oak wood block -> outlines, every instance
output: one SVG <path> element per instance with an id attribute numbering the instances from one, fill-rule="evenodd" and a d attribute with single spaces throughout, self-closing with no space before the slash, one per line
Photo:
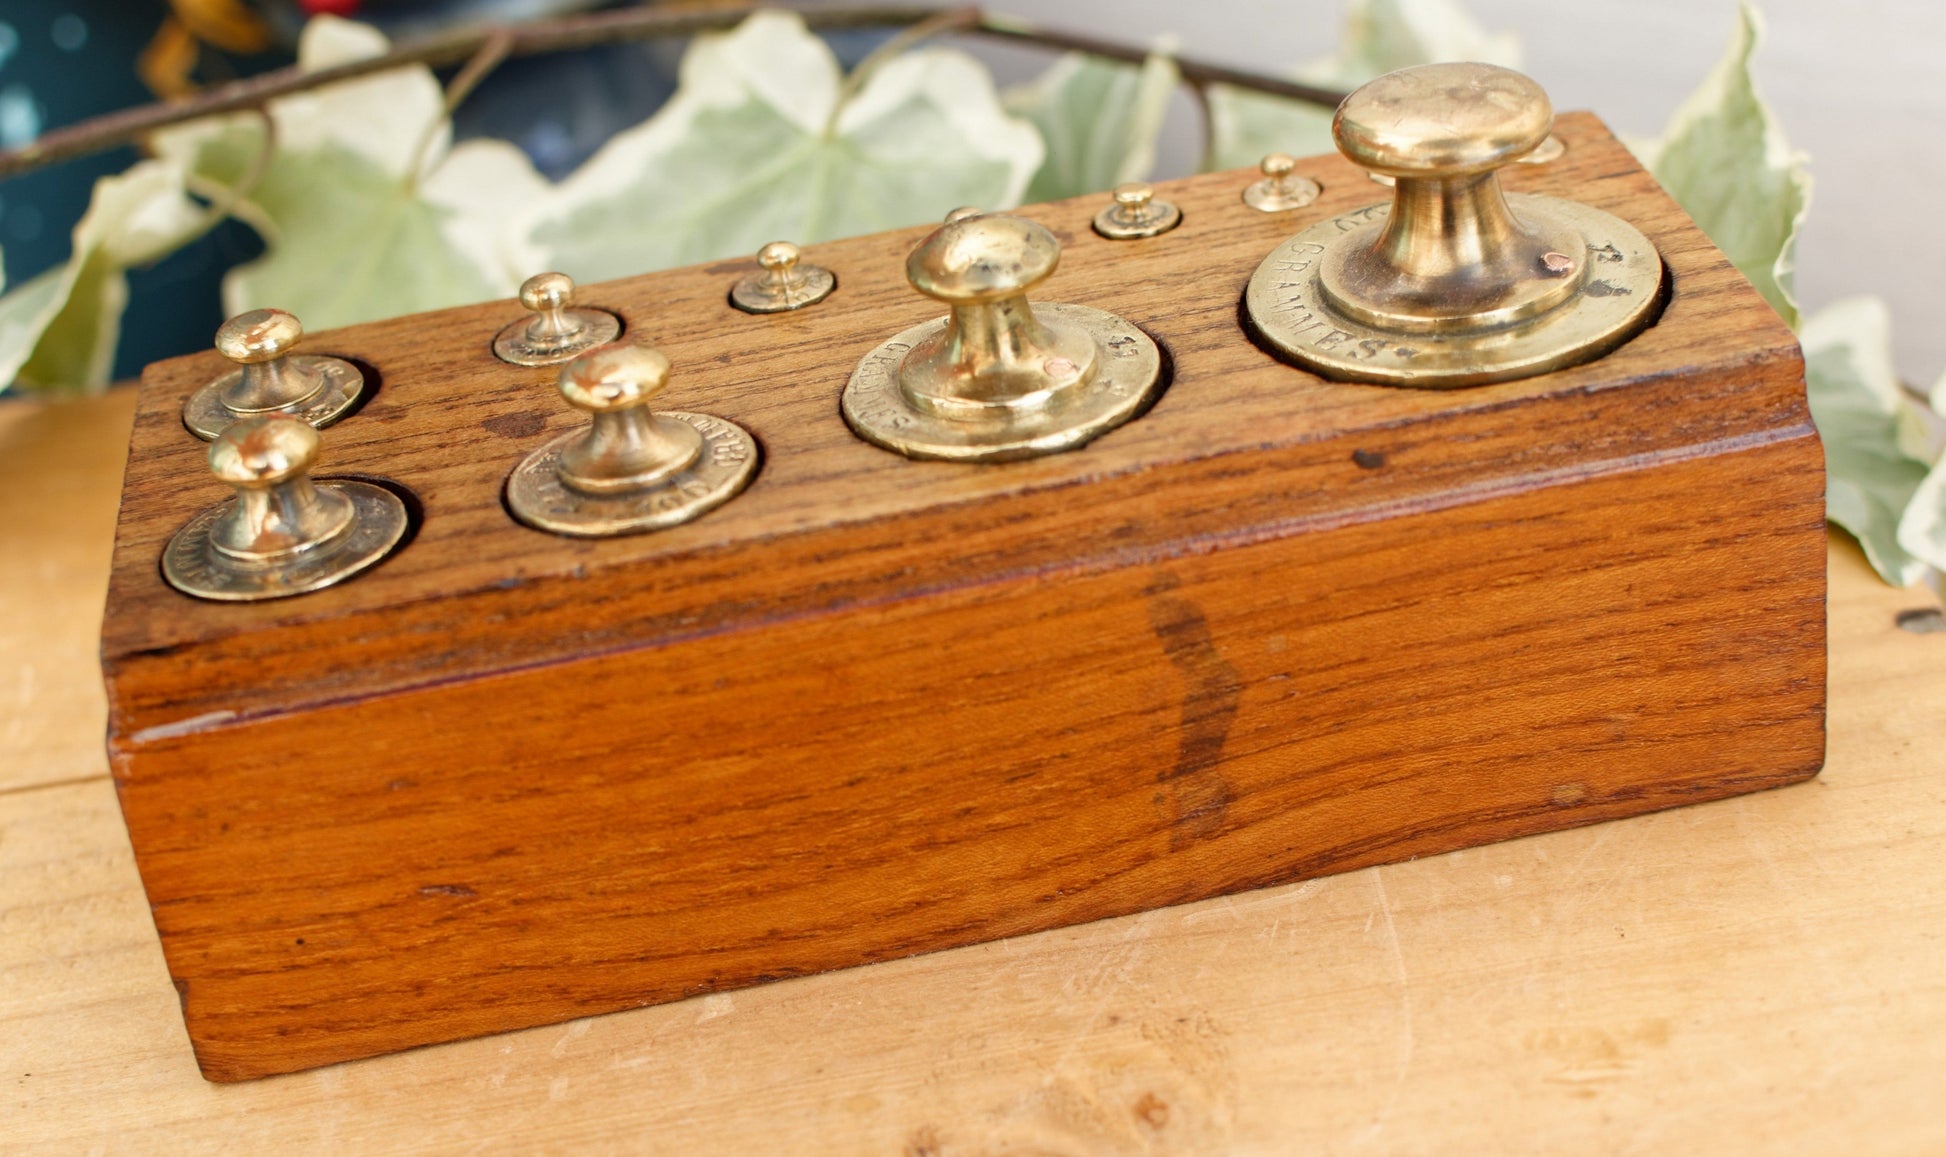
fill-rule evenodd
<path id="1" fill-rule="evenodd" d="M 522 528 L 501 507 L 500 485 L 522 455 L 576 423 L 543 371 L 496 362 L 487 345 L 519 307 L 499 302 L 316 335 L 306 347 L 363 361 L 379 384 L 363 411 L 326 432 L 326 472 L 382 478 L 410 490 L 424 516 L 407 548 L 353 583 L 289 601 L 239 606 L 190 601 L 161 583 L 156 558 L 176 526 L 222 495 L 177 416 L 182 399 L 221 368 L 213 352 L 151 366 L 139 402 L 104 631 L 112 763 L 139 865 L 204 1075 L 234 1080 L 1072 923 L 1791 782 L 1822 765 L 1824 691 L 1823 471 L 1795 341 L 1783 323 L 1592 116 L 1563 116 L 1564 159 L 1508 175 L 1510 188 L 1574 197 L 1624 216 L 1655 240 L 1671 273 L 1661 321 L 1603 360 L 1530 380 L 1442 393 L 1329 383 L 1270 358 L 1239 327 L 1237 300 L 1263 254 L 1300 227 L 1384 196 L 1346 161 L 1305 161 L 1326 192 L 1310 210 L 1261 215 L 1238 200 L 1252 174 L 1215 173 L 1161 186 L 1186 214 L 1181 228 L 1150 241 L 1108 242 L 1087 228 L 1100 197 L 1025 209 L 1064 240 L 1063 266 L 1037 297 L 1109 308 L 1153 334 L 1173 365 L 1172 383 L 1150 414 L 1077 452 L 996 467 L 912 462 L 859 442 L 838 417 L 838 395 L 859 355 L 937 311 L 904 284 L 903 258 L 925 228 L 807 247 L 806 257 L 839 272 L 835 296 L 803 312 L 754 318 L 726 302 L 748 260 L 660 273 L 585 289 L 676 365 L 664 404 L 731 417 L 757 434 L 766 461 L 748 492 L 696 523 L 650 536 L 579 542 Z"/>

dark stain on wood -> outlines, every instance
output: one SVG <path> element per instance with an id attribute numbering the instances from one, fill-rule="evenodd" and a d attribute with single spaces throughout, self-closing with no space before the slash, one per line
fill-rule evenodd
<path id="1" fill-rule="evenodd" d="M 1158 780 L 1167 786 L 1172 850 L 1220 830 L 1233 793 L 1220 772 L 1225 742 L 1239 707 L 1243 687 L 1236 669 L 1218 652 L 1206 618 L 1194 603 L 1173 593 L 1182 585 L 1174 575 L 1163 574 L 1148 588 L 1148 612 L 1151 629 L 1184 682 L 1175 765 L 1161 773 Z"/>

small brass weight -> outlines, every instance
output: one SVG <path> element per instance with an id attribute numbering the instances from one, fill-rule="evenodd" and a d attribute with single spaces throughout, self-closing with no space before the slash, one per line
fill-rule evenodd
<path id="1" fill-rule="evenodd" d="M 958 209 L 909 255 L 905 273 L 916 290 L 951 306 L 951 315 L 908 329 L 876 347 L 856 368 L 841 398 L 845 420 L 865 440 L 912 458 L 991 462 L 1071 450 L 1143 413 L 1163 386 L 1160 354 L 1155 342 L 1136 326 L 1102 310 L 1073 304 L 1029 305 L 1026 292 L 1055 273 L 1060 245 L 1046 227 L 1022 217 Z"/>
<path id="2" fill-rule="evenodd" d="M 1341 153 L 1369 171 L 1395 178 L 1394 199 L 1313 225 L 1278 246 L 1256 271 L 1245 294 L 1246 313 L 1258 337 L 1279 354 L 1328 378 L 1396 385 L 1450 387 L 1517 379 L 1590 360 L 1621 344 L 1652 320 L 1659 305 L 1663 263 L 1651 243 L 1633 226 L 1599 209 L 1561 198 L 1504 194 L 1496 171 L 1539 149 L 1549 138 L 1553 111 L 1543 90 L 1522 74 L 1485 64 L 1441 64 L 1404 69 L 1379 78 L 1352 93 L 1339 108 L 1332 128 Z"/>
<path id="3" fill-rule="evenodd" d="M 647 404 L 667 383 L 671 364 L 660 352 L 641 346 L 616 343 L 586 353 L 561 368 L 557 384 L 565 401 L 591 417 L 590 425 L 552 440 L 521 462 L 507 480 L 507 501 L 517 519 L 535 528 L 569 536 L 596 537 L 646 532 L 689 522 L 737 495 L 755 474 L 760 456 L 754 438 L 739 425 L 720 417 L 679 411 L 652 411 Z"/>
<path id="4" fill-rule="evenodd" d="M 563 363 L 586 351 L 614 341 L 621 332 L 621 320 L 605 310 L 575 306 L 575 282 L 564 273 L 550 272 L 531 276 L 520 287 L 519 300 L 532 316 L 509 323 L 495 336 L 493 347 L 496 356 L 512 365 L 541 366 Z"/>
<path id="5" fill-rule="evenodd" d="M 193 433 L 207 441 L 215 438 L 238 419 L 269 413 L 285 413 L 322 429 L 350 412 L 366 386 L 363 373 L 353 364 L 338 357 L 293 353 L 304 333 L 297 317 L 280 309 L 257 309 L 232 317 L 219 328 L 214 343 L 219 353 L 239 366 L 206 384 L 185 401 L 183 423 Z"/>
<path id="6" fill-rule="evenodd" d="M 170 541 L 163 556 L 163 576 L 176 589 L 197 597 L 221 601 L 254 601 L 303 594 L 341 582 L 379 563 L 402 539 L 409 523 L 402 499 L 380 486 L 353 480 L 312 481 L 309 475 L 318 458 L 321 436 L 303 420 L 283 414 L 265 414 L 231 423 L 210 445 L 207 458 L 213 474 L 236 491 L 234 499 L 196 514 Z"/>

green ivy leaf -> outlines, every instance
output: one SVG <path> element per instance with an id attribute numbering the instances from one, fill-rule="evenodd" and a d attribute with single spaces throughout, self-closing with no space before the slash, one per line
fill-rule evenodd
<path id="1" fill-rule="evenodd" d="M 1297 69 L 1296 81 L 1346 91 L 1385 73 L 1415 65 L 1447 61 L 1479 61 L 1517 68 L 1522 55 L 1515 33 L 1488 33 L 1457 0 L 1350 0 L 1338 54 Z M 1333 109 L 1213 84 L 1208 93 L 1212 135 L 1208 167 L 1216 169 L 1255 166 L 1265 154 L 1281 151 L 1299 157 L 1335 151 L 1331 133 Z"/>
<path id="2" fill-rule="evenodd" d="M 1900 520 L 1898 531 L 1898 542 L 1902 549 L 1939 571 L 1946 571 L 1946 453 L 1941 453 L 1923 482 L 1917 487 Z M 1931 408 L 1935 415 L 1946 415 L 1946 374 L 1942 374 L 1930 392 Z"/>
<path id="3" fill-rule="evenodd" d="M 1637 146 L 1642 159 L 1673 197 L 1792 327 L 1799 321 L 1794 289 L 1795 240 L 1810 201 L 1811 183 L 1802 154 L 1792 151 L 1775 119 L 1757 93 L 1750 65 L 1762 37 L 1762 20 L 1756 9 L 1745 0 L 1731 45 L 1701 86 L 1677 109 L 1661 140 Z"/>
<path id="4" fill-rule="evenodd" d="M 1908 586 L 1923 579 L 1926 567 L 1925 551 L 1913 546 L 1939 548 L 1939 505 L 1913 515 L 1914 496 L 1928 480 L 1926 461 L 1911 454 L 1918 416 L 1899 383 L 1892 361 L 1889 310 L 1879 298 L 1860 297 L 1841 300 L 1806 319 L 1801 332 L 1811 412 L 1824 444 L 1827 475 L 1827 517 L 1854 534 L 1877 573 L 1893 585 Z M 1909 532 L 1901 519 L 1910 518 Z"/>
<path id="5" fill-rule="evenodd" d="M 25 388 L 92 389 L 105 385 L 111 372 L 128 294 L 126 269 L 158 260 L 200 232 L 207 212 L 186 194 L 182 169 L 166 162 L 144 161 L 121 174 L 98 180 L 88 209 L 73 231 L 70 260 L 24 283 L 0 298 L 0 381 Z"/>
<path id="6" fill-rule="evenodd" d="M 1035 82 L 1009 90 L 1003 98 L 1007 110 L 1030 121 L 1041 132 L 1048 155 L 1025 191 L 1026 201 L 1050 201 L 1111 188 L 1123 182 L 1147 179 L 1154 169 L 1157 145 L 1166 112 L 1180 78 L 1173 59 L 1159 53 L 1151 55 L 1139 68 L 1080 53 L 1066 54 Z"/>
<path id="7" fill-rule="evenodd" d="M 1034 126 L 1005 113 L 984 67 L 961 52 L 932 49 L 899 55 L 869 73 L 849 97 L 833 52 L 792 13 L 763 10 L 727 34 L 699 37 L 684 57 L 678 91 L 652 119 L 619 134 L 537 206 L 517 234 L 542 263 L 588 281 L 747 253 L 776 238 L 807 242 L 915 224 L 967 203 L 1000 209 L 1018 203 L 1045 152 Z"/>
<path id="8" fill-rule="evenodd" d="M 504 223 L 536 200 L 548 187 L 521 152 L 503 141 L 473 141 L 454 147 L 440 87 L 428 69 L 416 65 L 274 101 L 268 110 L 275 126 L 275 151 L 259 180 L 245 188 L 264 144 L 265 125 L 255 116 L 223 118 L 158 135 L 157 152 L 182 162 L 214 197 L 241 196 L 234 213 L 262 233 L 268 248 L 264 257 L 231 270 L 224 280 L 224 308 L 231 314 L 266 306 L 288 309 L 314 330 L 511 295 L 525 266 L 504 242 Z M 386 51 L 386 38 L 368 26 L 320 16 L 306 25 L 298 54 L 302 68 L 321 69 Z"/>

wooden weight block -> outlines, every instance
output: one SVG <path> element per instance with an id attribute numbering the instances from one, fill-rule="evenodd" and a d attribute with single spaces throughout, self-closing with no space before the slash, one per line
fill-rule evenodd
<path id="1" fill-rule="evenodd" d="M 298 599 L 246 604 L 201 603 L 165 586 L 157 563 L 172 531 L 223 495 L 179 416 L 185 399 L 223 367 L 212 353 L 159 363 L 143 376 L 103 639 L 113 773 L 198 1062 L 211 1080 L 242 1079 L 1013 935 L 1788 783 L 1822 765 L 1824 686 L 1823 470 L 1793 334 L 1594 117 L 1560 118 L 1565 157 L 1507 172 L 1510 188 L 1573 198 L 1620 215 L 1655 241 L 1669 272 L 1660 321 L 1599 361 L 1519 381 L 1443 392 L 1328 382 L 1267 355 L 1241 327 L 1238 303 L 1257 264 L 1286 236 L 1387 195 L 1340 157 L 1301 162 L 1325 193 L 1311 208 L 1264 214 L 1239 199 L 1254 173 L 1213 173 L 1159 186 L 1185 219 L 1163 236 L 1115 242 L 1090 231 L 1101 196 L 1027 208 L 1064 243 L 1062 265 L 1037 298 L 1096 306 L 1140 325 L 1165 351 L 1172 379 L 1151 412 L 1077 451 L 996 465 L 911 461 L 864 443 L 839 418 L 839 395 L 856 361 L 886 337 L 939 313 L 902 276 L 922 228 L 807 247 L 805 258 L 837 272 L 838 292 L 811 308 L 759 317 L 732 308 L 727 289 L 755 264 L 725 261 L 583 288 L 673 362 L 669 404 L 728 416 L 757 435 L 764 463 L 746 492 L 696 522 L 640 537 L 574 540 L 519 526 L 502 506 L 502 483 L 524 454 L 577 423 L 542 370 L 497 361 L 490 342 L 520 307 L 497 302 L 315 334 L 306 347 L 361 362 L 376 386 L 362 408 L 325 432 L 323 474 L 383 480 L 411 496 L 417 531 L 395 556 L 354 580 Z"/>

